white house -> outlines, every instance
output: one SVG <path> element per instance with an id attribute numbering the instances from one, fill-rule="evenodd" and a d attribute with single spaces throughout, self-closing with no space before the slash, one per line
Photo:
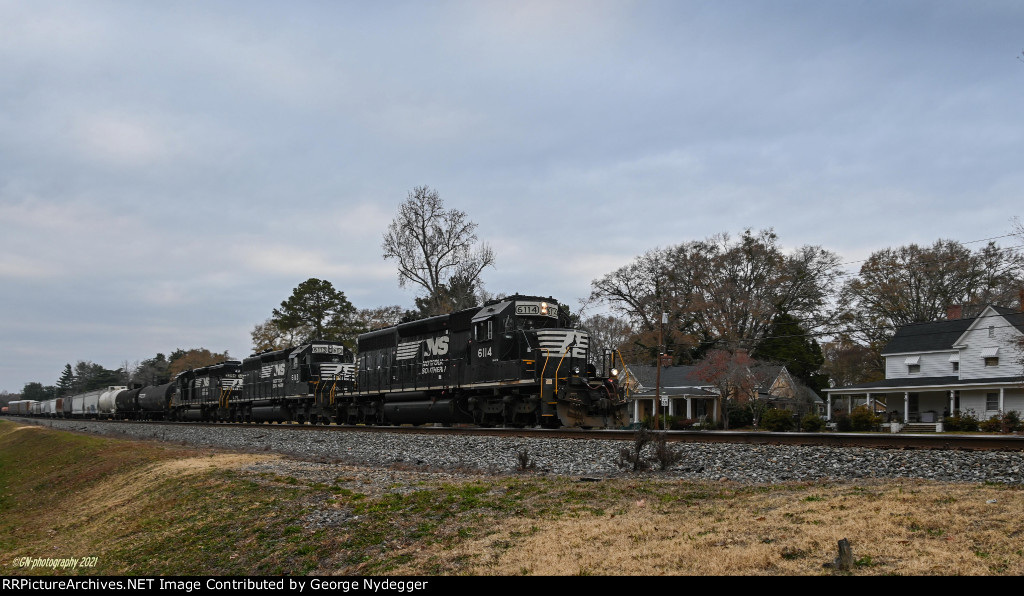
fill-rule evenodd
<path id="1" fill-rule="evenodd" d="M 940 423 L 943 417 L 955 412 L 973 412 L 981 421 L 1014 409 L 1024 417 L 1024 381 L 1019 341 L 1024 337 L 1024 312 L 988 305 L 976 318 L 959 318 L 959 309 L 951 308 L 947 320 L 906 326 L 899 329 L 882 351 L 886 368 L 886 378 L 880 381 L 824 390 L 827 395 L 827 417 L 831 419 L 837 408 L 849 410 L 858 405 L 865 404 L 888 413 L 890 421 L 902 423 Z"/>

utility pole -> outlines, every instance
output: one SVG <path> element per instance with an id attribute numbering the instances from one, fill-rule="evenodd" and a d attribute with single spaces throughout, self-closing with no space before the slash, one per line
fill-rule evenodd
<path id="1" fill-rule="evenodd" d="M 661 368 L 665 349 L 663 336 L 664 334 L 664 326 L 667 321 L 667 313 L 664 313 L 663 300 L 661 306 L 662 314 L 659 329 L 659 343 L 656 367 L 656 389 L 655 408 L 653 412 L 653 422 L 654 430 L 659 430 L 658 425 L 658 409 L 662 407 L 661 402 Z M 664 430 L 667 430 L 667 413 L 664 423 Z"/>

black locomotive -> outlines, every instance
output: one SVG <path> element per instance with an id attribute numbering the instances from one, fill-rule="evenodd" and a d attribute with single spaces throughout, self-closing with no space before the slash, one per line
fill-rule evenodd
<path id="1" fill-rule="evenodd" d="M 411 322 L 361 335 L 358 339 L 357 390 L 340 416 L 344 423 L 420 424 L 433 422 L 517 426 L 529 425 L 550 426 L 617 427 L 627 425 L 626 402 L 619 386 L 612 354 L 601 355 L 601 376 L 596 365 L 589 359 L 588 334 L 572 327 L 554 299 L 517 295 L 489 302 L 485 306 Z"/>
<path id="2" fill-rule="evenodd" d="M 517 295 L 458 312 L 405 323 L 358 336 L 358 358 L 340 342 L 320 341 L 182 372 L 170 383 L 137 389 L 116 386 L 97 392 L 96 406 L 83 405 L 76 411 L 71 397 L 38 409 L 43 415 L 157 419 L 247 422 L 278 422 L 362 424 L 425 424 L 429 423 L 522 426 L 622 427 L 628 424 L 626 400 L 615 366 L 616 352 L 591 357 L 588 333 L 574 328 L 554 299 Z"/>

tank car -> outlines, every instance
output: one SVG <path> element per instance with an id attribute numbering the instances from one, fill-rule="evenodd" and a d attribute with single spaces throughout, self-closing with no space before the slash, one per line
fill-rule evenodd
<path id="1" fill-rule="evenodd" d="M 519 295 L 489 302 L 481 307 L 407 323 L 361 335 L 358 339 L 357 392 L 344 409 L 342 418 L 349 423 L 405 424 L 442 423 L 472 423 L 477 425 L 615 427 L 627 425 L 626 403 L 607 354 L 600 363 L 591 362 L 588 333 L 573 327 L 554 299 Z"/>
<path id="2" fill-rule="evenodd" d="M 141 415 L 138 405 L 138 395 L 142 388 L 136 387 L 131 389 L 127 389 L 117 392 L 114 398 L 114 407 L 116 414 L 116 418 L 130 420 L 135 420 L 140 419 Z"/>

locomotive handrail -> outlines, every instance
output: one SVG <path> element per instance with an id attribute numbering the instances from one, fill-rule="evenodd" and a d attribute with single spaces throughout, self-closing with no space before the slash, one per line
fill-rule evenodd
<path id="1" fill-rule="evenodd" d="M 560 359 L 558 366 L 556 367 L 554 379 L 554 390 L 556 397 L 558 393 L 558 383 L 559 379 L 558 375 L 562 364 L 564 361 L 567 354 L 572 348 L 568 348 L 563 353 Z"/>
<path id="2" fill-rule="evenodd" d="M 548 363 L 550 360 L 550 348 L 542 348 L 545 353 L 545 360 L 544 365 L 541 372 L 540 381 L 540 386 L 541 400 L 544 400 L 545 374 Z M 556 388 L 555 390 L 557 395 L 557 377 L 556 379 L 555 378 L 555 383 Z M 557 375 L 557 370 L 556 372 L 556 377 Z"/>

